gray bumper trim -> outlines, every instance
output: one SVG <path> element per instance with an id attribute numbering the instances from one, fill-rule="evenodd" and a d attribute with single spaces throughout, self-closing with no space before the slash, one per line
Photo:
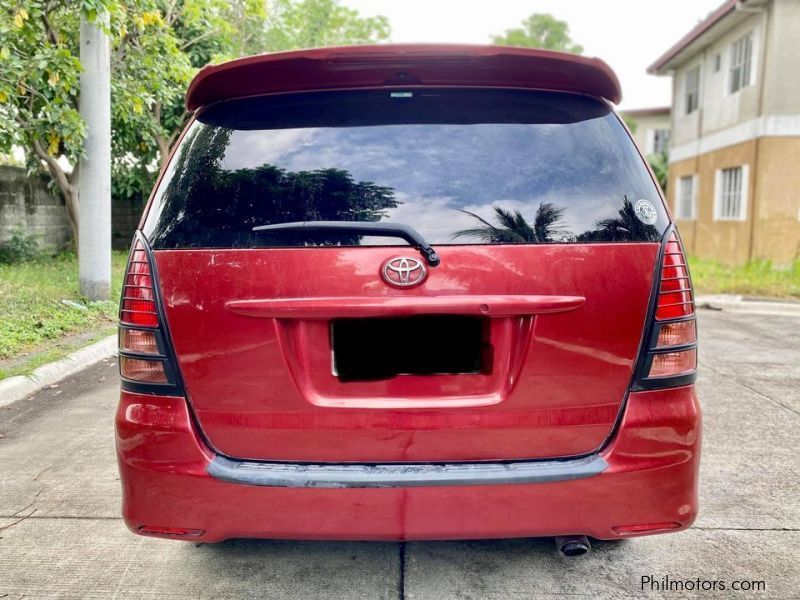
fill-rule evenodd
<path id="1" fill-rule="evenodd" d="M 299 464 L 232 460 L 217 455 L 207 469 L 209 475 L 222 481 L 253 486 L 319 488 L 373 488 L 521 484 L 552 482 L 584 478 L 599 474 L 607 468 L 607 464 L 601 456 L 593 455 L 588 457 L 565 460 L 531 461 L 507 463 L 461 463 L 439 464 L 414 463 L 398 464 Z"/>

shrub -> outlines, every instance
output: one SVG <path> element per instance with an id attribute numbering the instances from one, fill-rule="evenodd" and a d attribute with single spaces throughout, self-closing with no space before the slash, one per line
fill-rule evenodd
<path id="1" fill-rule="evenodd" d="M 23 230 L 19 229 L 14 232 L 9 240 L 0 243 L 0 264 L 11 264 L 29 261 L 40 257 L 42 253 L 34 236 L 26 234 Z"/>

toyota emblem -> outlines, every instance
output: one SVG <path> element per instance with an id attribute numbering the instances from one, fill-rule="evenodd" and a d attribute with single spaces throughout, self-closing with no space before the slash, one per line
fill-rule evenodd
<path id="1" fill-rule="evenodd" d="M 391 286 L 406 288 L 418 285 L 423 282 L 427 275 L 427 270 L 424 264 L 418 259 L 409 257 L 396 257 L 388 260 L 384 263 L 381 271 L 384 281 Z"/>

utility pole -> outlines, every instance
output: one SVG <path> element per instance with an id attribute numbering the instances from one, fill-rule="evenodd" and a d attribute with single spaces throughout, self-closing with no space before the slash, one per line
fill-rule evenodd
<path id="1" fill-rule="evenodd" d="M 78 244 L 80 293 L 91 300 L 108 300 L 110 292 L 111 262 L 111 126 L 110 87 L 110 48 L 108 36 L 95 24 L 90 23 L 82 15 L 80 29 L 80 60 L 83 69 L 80 78 L 80 113 L 87 126 L 87 136 L 84 149 L 84 157 L 80 159 L 79 204 L 79 237 Z"/>

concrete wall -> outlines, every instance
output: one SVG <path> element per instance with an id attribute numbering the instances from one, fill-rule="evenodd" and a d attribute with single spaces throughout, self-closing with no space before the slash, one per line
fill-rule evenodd
<path id="1" fill-rule="evenodd" d="M 757 167 L 757 178 L 755 182 L 754 233 L 752 254 L 754 258 L 769 258 L 783 264 L 800 259 L 800 167 L 800 137 L 765 137 L 758 140 Z"/>
<path id="2" fill-rule="evenodd" d="M 144 201 L 128 199 L 113 199 L 112 204 L 112 246 L 114 249 L 125 250 L 129 249 L 131 244 L 133 235 L 137 227 L 145 205 Z"/>
<path id="3" fill-rule="evenodd" d="M 800 171 L 796 166 L 800 161 L 800 137 L 763 137 L 710 152 L 670 165 L 668 198 L 673 214 L 677 214 L 676 205 L 680 177 L 696 175 L 697 195 L 696 219 L 678 219 L 678 226 L 687 249 L 690 254 L 731 264 L 741 264 L 751 259 L 769 259 L 780 265 L 787 265 L 800 257 Z M 748 164 L 749 175 L 746 202 L 747 210 L 746 221 L 721 221 L 714 218 L 716 170 Z"/>
<path id="4" fill-rule="evenodd" d="M 0 242 L 6 241 L 17 231 L 21 229 L 26 235 L 34 235 L 42 248 L 52 249 L 61 247 L 72 238 L 71 230 L 66 214 L 66 209 L 60 195 L 52 193 L 47 189 L 47 176 L 29 178 L 25 169 L 0 164 Z M 116 249 L 128 249 L 144 208 L 144 201 L 115 199 L 112 203 L 112 246 Z"/>
<path id="5" fill-rule="evenodd" d="M 52 193 L 47 189 L 47 177 L 28 177 L 26 170 L 22 168 L 0 165 L 0 242 L 8 240 L 20 228 L 27 234 L 35 236 L 42 248 L 56 248 L 65 244 L 71 237 L 71 231 L 63 201 L 60 196 Z"/>

